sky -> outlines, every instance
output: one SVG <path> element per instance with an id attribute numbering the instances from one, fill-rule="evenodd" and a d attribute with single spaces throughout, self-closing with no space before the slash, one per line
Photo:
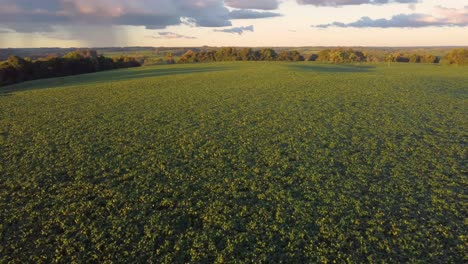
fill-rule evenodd
<path id="1" fill-rule="evenodd" d="M 55 47 L 108 47 L 141 46 L 241 46 L 259 47 L 272 46 L 468 46 L 468 0 L 267 0 L 0 0 L 0 48 Z"/>

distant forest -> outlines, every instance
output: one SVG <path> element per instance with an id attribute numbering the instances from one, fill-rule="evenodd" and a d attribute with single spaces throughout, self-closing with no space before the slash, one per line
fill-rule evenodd
<path id="1" fill-rule="evenodd" d="M 8 85 L 25 81 L 48 78 L 68 76 L 122 68 L 138 67 L 142 65 L 135 58 L 123 56 L 112 58 L 108 58 L 97 54 L 97 52 L 92 50 L 77 50 L 68 53 L 61 57 L 50 56 L 35 60 L 28 58 L 23 58 L 16 56 L 11 56 L 5 61 L 0 63 L 0 86 L 4 85 Z"/>
<path id="2" fill-rule="evenodd" d="M 361 50 L 350 48 L 324 48 L 319 50 L 301 49 L 307 53 L 302 54 L 299 50 L 295 50 L 264 48 L 259 49 L 226 47 L 216 48 L 203 47 L 194 49 L 180 48 L 161 48 L 148 50 L 148 48 L 106 48 L 98 51 L 112 57 L 99 56 L 97 50 L 90 50 L 46 49 L 19 49 L 15 51 L 20 54 L 30 54 L 35 56 L 22 58 L 17 55 L 10 55 L 6 61 L 0 62 L 0 86 L 31 80 L 67 76 L 122 68 L 137 67 L 144 65 L 186 63 L 194 63 L 232 61 L 315 61 L 329 63 L 397 62 L 402 63 L 441 63 L 451 65 L 468 65 L 468 48 L 457 48 L 445 51 L 445 55 L 441 56 L 423 49 L 412 50 L 378 49 L 367 49 Z M 60 55 L 63 50 L 69 51 L 65 55 Z M 44 58 L 39 56 L 44 53 L 49 55 Z M 51 56 L 50 52 L 56 54 Z"/>
<path id="3" fill-rule="evenodd" d="M 323 49 L 317 53 L 313 53 L 308 56 L 302 55 L 299 51 L 295 50 L 290 51 L 284 50 L 279 53 L 270 48 L 264 48 L 259 50 L 255 50 L 251 48 L 239 48 L 226 47 L 215 50 L 203 51 L 196 52 L 189 50 L 177 59 L 177 63 L 213 62 L 218 61 L 314 61 L 336 63 L 371 62 L 392 62 L 415 63 L 440 63 L 441 59 L 445 64 L 468 65 L 468 49 L 454 49 L 448 52 L 443 58 L 427 53 L 411 53 L 395 52 L 379 55 L 349 48 Z M 174 63 L 171 53 L 167 58 L 167 63 Z"/>

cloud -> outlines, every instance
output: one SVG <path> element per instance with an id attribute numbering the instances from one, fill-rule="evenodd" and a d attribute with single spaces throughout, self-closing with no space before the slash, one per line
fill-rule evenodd
<path id="1" fill-rule="evenodd" d="M 245 31 L 249 31 L 253 32 L 254 30 L 254 28 L 252 24 L 251 26 L 241 27 L 235 27 L 227 29 L 218 30 L 214 30 L 215 32 L 219 32 L 230 33 L 242 35 Z"/>
<path id="2" fill-rule="evenodd" d="M 403 3 L 407 4 L 416 3 L 420 0 L 297 0 L 297 3 L 301 5 L 305 5 L 326 6 L 336 6 L 357 5 L 368 4 L 375 5 L 393 3 Z"/>
<path id="3" fill-rule="evenodd" d="M 5 27 L 21 32 L 47 32 L 53 30 L 53 26 L 72 26 L 78 24 L 119 26 L 123 25 L 138 26 L 144 26 L 149 29 L 161 29 L 168 26 L 181 24 L 181 20 L 186 18 L 192 21 L 194 25 L 204 27 L 222 27 L 231 25 L 229 18 L 229 10 L 225 5 L 223 0 L 136 0 L 130 1 L 122 0 L 0 0 L 0 27 Z"/>
<path id="4" fill-rule="evenodd" d="M 225 4 L 230 7 L 242 9 L 255 9 L 268 10 L 272 10 L 277 9 L 279 5 L 279 1 L 277 0 L 225 0 Z"/>
<path id="5" fill-rule="evenodd" d="M 5 28 L 24 33 L 39 32 L 52 32 L 56 28 L 72 28 L 78 25 L 82 27 L 91 26 L 100 26 L 112 28 L 112 26 L 143 26 L 149 29 L 163 29 L 169 26 L 179 25 L 188 22 L 193 26 L 206 27 L 223 27 L 232 26 L 231 19 L 247 19 L 275 17 L 281 15 L 277 13 L 253 11 L 248 9 L 269 10 L 275 10 L 283 0 L 131 0 L 10 0 L 0 0 L 0 28 Z M 320 6 L 334 6 L 368 4 L 382 4 L 394 2 L 403 3 L 414 3 L 418 0 L 295 0 L 300 4 L 306 4 Z M 229 11 L 234 7 L 241 10 Z"/>
<path id="6" fill-rule="evenodd" d="M 440 6 L 436 6 L 435 9 L 435 13 L 436 13 L 440 16 L 445 18 L 449 23 L 456 24 L 468 24 L 468 6 L 464 6 L 466 7 L 460 9 L 452 8 L 447 8 Z"/>
<path id="7" fill-rule="evenodd" d="M 468 6 L 462 9 L 455 9 L 438 6 L 435 10 L 436 15 L 424 14 L 402 14 L 396 15 L 388 19 L 380 18 L 382 19 L 372 19 L 368 17 L 364 17 L 354 22 L 348 23 L 338 22 L 334 22 L 327 24 L 313 26 L 319 28 L 338 27 L 347 28 L 345 27 L 364 28 L 410 28 L 433 27 L 442 27 L 446 26 L 450 27 L 459 26 L 459 27 L 468 26 Z"/>
<path id="8" fill-rule="evenodd" d="M 250 10 L 242 9 L 240 10 L 234 10 L 229 13 L 229 18 L 232 19 L 255 19 L 268 18 L 277 17 L 281 16 L 281 14 L 272 12 L 262 12 Z"/>
<path id="9" fill-rule="evenodd" d="M 160 39 L 198 39 L 195 37 L 182 35 L 172 32 L 158 32 L 156 36 L 147 36 L 147 38 Z"/>
<path id="10" fill-rule="evenodd" d="M 327 6 L 334 6 L 336 7 L 341 6 L 358 5 L 367 4 L 376 5 L 393 3 L 397 3 L 412 4 L 420 2 L 420 0 L 296 0 L 297 3 L 301 5 Z M 279 4 L 285 0 L 225 0 L 226 5 L 230 7 L 242 9 L 252 9 L 273 10 L 278 9 Z"/>

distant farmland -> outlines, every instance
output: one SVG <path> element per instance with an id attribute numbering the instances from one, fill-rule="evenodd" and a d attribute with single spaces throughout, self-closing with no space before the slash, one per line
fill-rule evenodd
<path id="1" fill-rule="evenodd" d="M 340 65 L 313 63 L 237 62 L 154 66 L 35 81 L 0 88 L 0 263 L 105 262 L 139 263 L 151 260 L 156 263 L 205 262 L 234 262 L 307 263 L 311 262 L 364 263 L 463 263 L 468 260 L 467 214 L 468 69 L 464 67 L 418 64 L 388 64 Z"/>

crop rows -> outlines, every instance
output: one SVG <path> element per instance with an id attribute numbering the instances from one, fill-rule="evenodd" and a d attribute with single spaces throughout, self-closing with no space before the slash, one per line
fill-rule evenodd
<path id="1" fill-rule="evenodd" d="M 254 62 L 164 66 L 110 72 L 86 76 L 26 83 L 0 96 L 0 262 L 22 263 L 81 262 L 144 262 L 169 263 L 192 262 L 348 262 L 352 263 L 371 262 L 463 263 L 467 261 L 467 155 L 468 121 L 466 117 L 468 73 L 465 68 L 424 65 L 341 65 L 266 63 Z"/>

